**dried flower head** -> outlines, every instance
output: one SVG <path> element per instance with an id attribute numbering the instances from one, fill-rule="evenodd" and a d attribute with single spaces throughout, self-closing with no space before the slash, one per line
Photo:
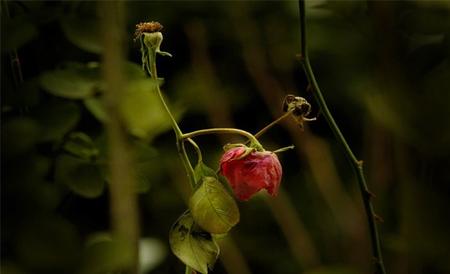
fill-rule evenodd
<path id="1" fill-rule="evenodd" d="M 155 21 L 150 21 L 152 22 L 143 22 L 136 24 L 136 30 L 134 35 L 135 37 L 135 39 L 137 39 L 144 33 L 149 33 L 160 32 L 163 28 L 163 27 L 160 23 Z"/>
<path id="2" fill-rule="evenodd" d="M 311 113 L 311 106 L 307 101 L 307 100 L 302 97 L 300 97 L 292 95 L 287 95 L 283 103 L 283 111 L 286 112 L 292 111 L 292 116 L 297 123 L 298 125 L 299 123 L 300 128 L 303 129 L 303 123 L 306 122 L 314 121 L 317 119 L 315 118 L 310 118 L 306 117 Z"/>

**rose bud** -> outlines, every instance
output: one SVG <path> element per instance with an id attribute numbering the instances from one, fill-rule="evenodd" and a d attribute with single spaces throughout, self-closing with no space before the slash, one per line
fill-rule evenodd
<path id="1" fill-rule="evenodd" d="M 227 150 L 223 155 L 220 161 L 220 171 L 222 175 L 226 177 L 238 199 L 245 201 L 262 189 L 266 189 L 271 196 L 275 196 L 277 195 L 282 175 L 282 167 L 275 153 L 268 151 L 255 151 L 252 149 L 245 146 L 239 146 Z"/>

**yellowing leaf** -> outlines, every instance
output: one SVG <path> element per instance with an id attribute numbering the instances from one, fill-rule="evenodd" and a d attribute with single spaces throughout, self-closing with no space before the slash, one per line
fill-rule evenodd
<path id="1" fill-rule="evenodd" d="M 238 207 L 234 199 L 228 193 L 223 185 L 214 177 L 203 177 L 202 183 L 191 198 L 189 204 L 193 217 L 200 227 L 209 232 L 215 234 L 221 234 L 226 233 L 235 225 L 239 222 L 240 215 Z"/>
<path id="2" fill-rule="evenodd" d="M 208 274 L 208 268 L 212 268 L 219 254 L 219 247 L 212 237 L 211 234 L 202 230 L 195 224 L 192 216 L 188 210 L 177 220 L 170 230 L 169 239 L 170 245 L 173 253 L 185 264 L 197 271 L 204 274 Z"/>

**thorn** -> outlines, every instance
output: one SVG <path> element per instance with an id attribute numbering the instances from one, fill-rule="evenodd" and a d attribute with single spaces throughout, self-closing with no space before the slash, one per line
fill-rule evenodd
<path id="1" fill-rule="evenodd" d="M 376 220 L 381 223 L 384 223 L 384 219 L 378 215 L 376 214 L 374 214 L 374 216 L 375 220 Z"/>
<path id="2" fill-rule="evenodd" d="M 313 89 L 311 85 L 312 84 L 308 84 L 307 88 L 306 89 L 307 92 L 313 92 Z"/>
<path id="3" fill-rule="evenodd" d="M 375 257 L 372 257 L 372 259 L 373 263 L 378 265 L 380 262 L 379 258 Z"/>
<path id="4" fill-rule="evenodd" d="M 301 55 L 303 54 L 296 54 L 295 56 L 299 61 L 303 61 L 304 59 L 305 58 Z"/>
<path id="5" fill-rule="evenodd" d="M 362 160 L 357 160 L 357 164 L 359 168 L 363 168 L 362 167 L 364 163 L 364 161 Z"/>
<path id="6" fill-rule="evenodd" d="M 365 190 L 366 195 L 369 199 L 374 198 L 376 198 L 376 194 L 375 194 L 369 190 Z"/>

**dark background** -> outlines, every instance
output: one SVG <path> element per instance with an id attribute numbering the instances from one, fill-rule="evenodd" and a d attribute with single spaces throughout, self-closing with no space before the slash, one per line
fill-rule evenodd
<path id="1" fill-rule="evenodd" d="M 254 133 L 282 114 L 281 104 L 286 93 L 305 97 L 312 105 L 317 121 L 307 124 L 303 132 L 294 121 L 286 121 L 266 133 L 260 140 L 267 150 L 295 144 L 297 149 L 280 154 L 284 174 L 280 194 L 273 199 L 262 193 L 247 202 L 240 203 L 241 221 L 221 243 L 221 256 L 212 273 L 327 273 L 370 273 L 371 261 L 369 234 L 357 183 L 349 162 L 333 136 L 306 86 L 306 79 L 296 56 L 300 49 L 298 6 L 294 1 L 209 2 L 173 1 L 150 2 L 126 1 L 126 55 L 131 79 L 141 77 L 139 44 L 132 41 L 136 23 L 155 20 L 164 24 L 162 50 L 170 52 L 174 57 L 158 57 L 158 73 L 164 80 L 163 91 L 168 98 L 184 132 L 208 127 L 237 127 Z M 313 69 L 334 117 L 357 156 L 364 161 L 369 188 L 377 197 L 373 200 L 376 213 L 385 220 L 379 226 L 387 273 L 449 273 L 450 236 L 449 232 L 450 158 L 450 62 L 450 5 L 448 1 L 307 1 L 307 20 L 308 42 Z M 101 62 L 98 3 L 89 1 L 2 1 L 1 18 L 2 66 L 1 73 L 1 273 L 105 273 L 89 267 L 98 264 L 112 265 L 116 257 L 102 256 L 107 246 L 93 250 L 92 244 L 107 240 L 110 227 L 108 190 L 105 163 L 107 147 L 99 108 L 91 105 L 100 102 L 101 75 L 95 62 Z M 136 156 L 134 166 L 137 170 L 144 273 L 184 273 L 183 265 L 170 251 L 167 237 L 171 225 L 185 209 L 190 189 L 176 151 L 174 135 L 165 116 L 153 114 L 143 136 L 130 136 Z M 241 140 L 237 136 L 198 137 L 207 164 L 216 169 L 224 144 Z M 130 110 L 139 120 L 139 109 L 158 109 L 153 103 Z"/>

